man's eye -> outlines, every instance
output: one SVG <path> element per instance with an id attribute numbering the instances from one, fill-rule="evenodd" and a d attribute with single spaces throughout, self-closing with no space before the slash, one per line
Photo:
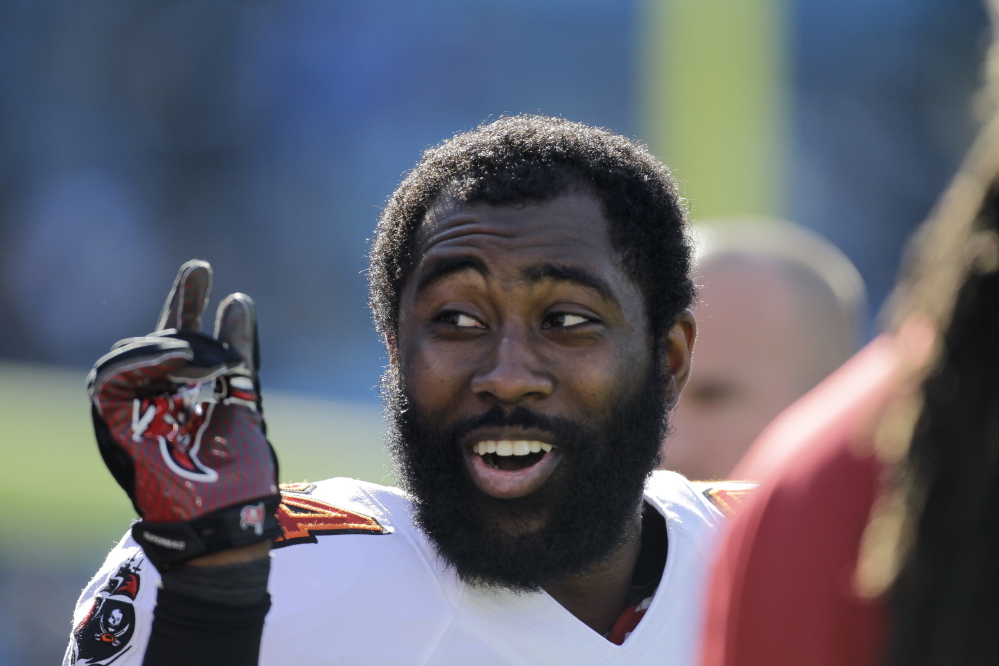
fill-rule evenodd
<path id="1" fill-rule="evenodd" d="M 698 402 L 707 405 L 722 405 L 730 403 L 738 399 L 740 392 L 738 387 L 729 383 L 717 381 L 704 381 L 704 382 L 690 386 L 685 394 L 689 393 L 691 397 Z"/>
<path id="2" fill-rule="evenodd" d="M 543 328 L 567 328 L 593 322 L 591 318 L 582 315 L 560 312 L 548 316 L 544 323 Z"/>
<path id="3" fill-rule="evenodd" d="M 444 323 L 459 328 L 473 328 L 482 329 L 486 327 L 476 318 L 464 313 L 456 311 L 447 311 L 438 315 L 435 319 L 436 322 Z"/>

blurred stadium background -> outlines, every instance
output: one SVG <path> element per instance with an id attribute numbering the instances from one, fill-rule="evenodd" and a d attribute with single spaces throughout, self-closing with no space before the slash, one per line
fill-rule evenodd
<path id="1" fill-rule="evenodd" d="M 82 381 L 91 363 L 115 340 L 150 329 L 178 265 L 189 257 L 207 258 L 216 268 L 215 298 L 238 289 L 254 295 L 260 312 L 266 406 L 285 481 L 340 475 L 392 482 L 381 438 L 376 386 L 384 360 L 365 306 L 365 252 L 379 207 L 422 150 L 450 135 L 501 115 L 536 111 L 601 125 L 646 142 L 679 176 L 695 219 L 730 213 L 780 214 L 816 230 L 838 244 L 861 269 L 876 309 L 893 282 L 903 241 L 932 205 L 973 135 L 980 64 L 989 36 L 980 0 L 518 0 L 428 3 L 331 1 L 307 2 L 3 0 L 0 4 L 0 448 L 4 460 L 0 490 L 0 665 L 55 664 L 65 648 L 74 598 L 133 516 L 129 503 L 106 472 L 93 445 Z"/>

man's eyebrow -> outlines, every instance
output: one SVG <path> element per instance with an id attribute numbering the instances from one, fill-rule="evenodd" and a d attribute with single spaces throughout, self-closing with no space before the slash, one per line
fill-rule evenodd
<path id="1" fill-rule="evenodd" d="M 533 284 L 544 280 L 573 283 L 596 292 L 604 300 L 612 303 L 619 304 L 619 300 L 615 295 L 610 285 L 605 280 L 582 267 L 561 265 L 547 263 L 530 267 L 523 272 L 529 283 Z"/>
<path id="2" fill-rule="evenodd" d="M 420 293 L 435 283 L 453 274 L 469 270 L 476 271 L 485 277 L 489 277 L 489 269 L 480 259 L 470 256 L 444 257 L 434 262 L 430 266 L 420 277 L 416 287 L 416 294 Z"/>

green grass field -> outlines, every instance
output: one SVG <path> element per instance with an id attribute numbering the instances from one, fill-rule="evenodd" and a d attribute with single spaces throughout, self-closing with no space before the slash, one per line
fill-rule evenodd
<path id="1" fill-rule="evenodd" d="M 99 557 L 121 537 L 134 515 L 130 502 L 103 465 L 92 433 L 88 401 L 84 388 L 85 373 L 48 367 L 0 362 L 0 449 L 3 459 L 0 487 L 0 555 L 7 563 L 66 563 Z M 347 476 L 392 485 L 388 457 L 382 446 L 383 426 L 377 404 L 333 402 L 265 391 L 265 409 L 270 438 L 279 455 L 281 481 L 318 480 L 332 476 Z"/>

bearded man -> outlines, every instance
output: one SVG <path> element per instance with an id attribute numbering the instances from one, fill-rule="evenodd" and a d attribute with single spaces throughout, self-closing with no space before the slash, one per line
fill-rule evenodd
<path id="1" fill-rule="evenodd" d="M 80 598 L 67 663 L 211 663 L 545 664 L 694 663 L 704 576 L 723 510 L 739 490 L 693 485 L 675 473 L 656 472 L 668 414 L 686 381 L 695 331 L 687 222 L 669 170 L 642 147 L 606 131 L 558 119 L 521 115 L 491 123 L 430 150 L 394 193 L 381 218 L 370 261 L 371 304 L 391 359 L 383 385 L 401 491 L 348 479 L 285 486 L 278 503 L 276 464 L 264 435 L 256 371 L 259 363 L 252 300 L 237 293 L 221 303 L 214 338 L 198 333 L 210 281 L 209 265 L 195 261 L 184 265 L 153 335 L 123 341 L 97 364 L 89 383 L 99 444 L 106 461 L 142 516 Z M 121 598 L 112 582 L 124 569 L 142 578 L 130 600 L 136 616 L 133 640 L 115 650 L 94 643 L 89 625 L 94 607 Z M 215 380 L 216 401 L 196 406 L 197 386 Z"/>

